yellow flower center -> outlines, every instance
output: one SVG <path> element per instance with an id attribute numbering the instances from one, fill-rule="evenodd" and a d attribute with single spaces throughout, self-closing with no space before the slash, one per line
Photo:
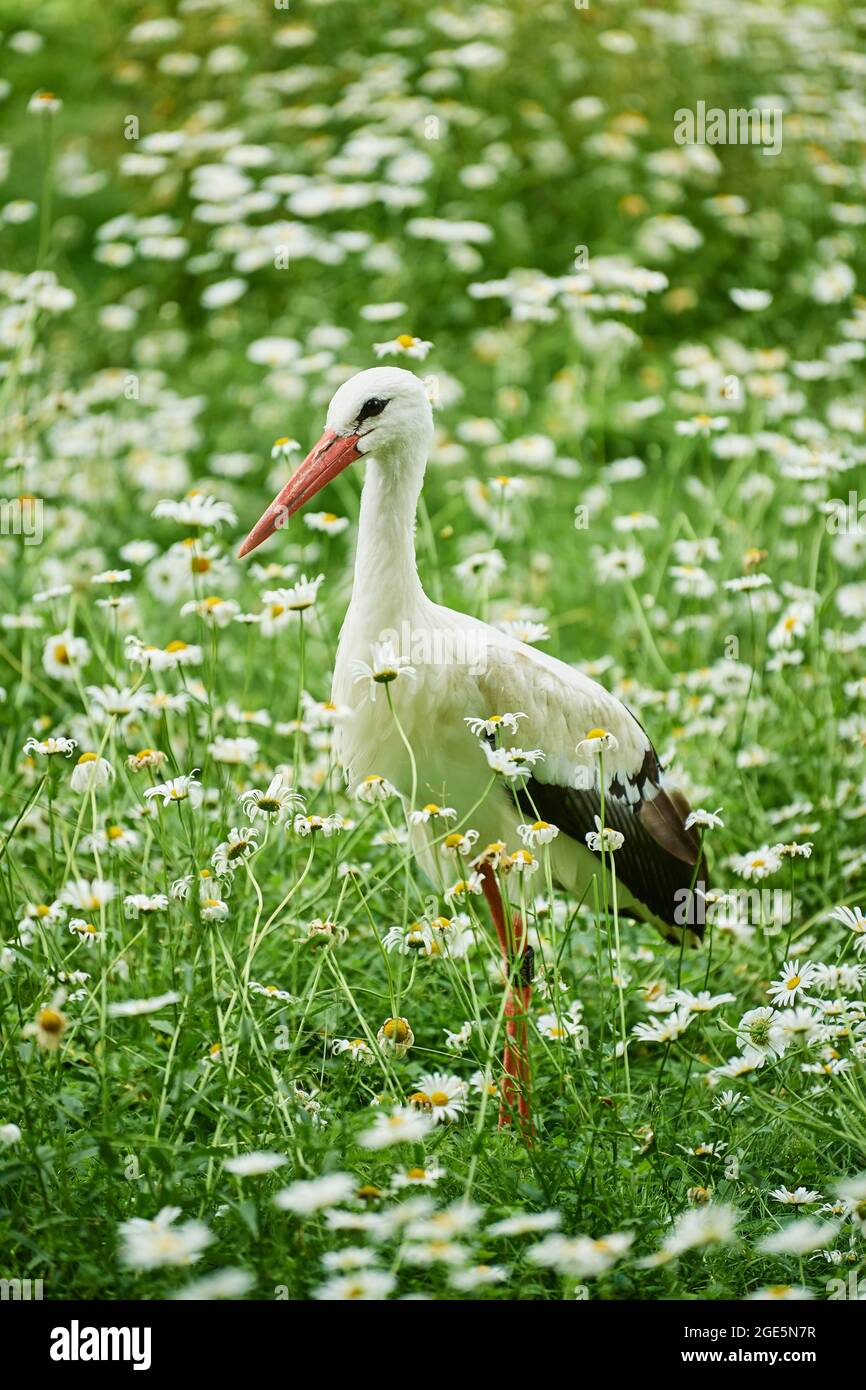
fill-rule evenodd
<path id="1" fill-rule="evenodd" d="M 77 761 L 79 765 L 97 761 L 99 756 L 94 752 L 85 752 L 79 757 Z"/>
<path id="2" fill-rule="evenodd" d="M 397 1042 L 403 1042 L 407 1040 L 409 1035 L 409 1027 L 405 1020 L 390 1018 L 385 1021 L 383 1028 L 383 1032 L 386 1037 Z"/>
<path id="3" fill-rule="evenodd" d="M 414 345 L 415 339 L 412 335 L 403 333 L 399 335 L 396 340 L 396 341 L 402 348 L 407 349 Z"/>
<path id="4" fill-rule="evenodd" d="M 448 1105 L 450 1099 L 447 1092 L 441 1091 L 434 1091 L 430 1096 L 430 1100 L 433 1106 L 442 1108 Z"/>
<path id="5" fill-rule="evenodd" d="M 598 739 L 602 739 L 608 736 L 608 730 L 601 728 L 593 728 L 587 733 L 586 738 L 587 740 Z"/>
<path id="6" fill-rule="evenodd" d="M 52 1034 L 60 1033 L 62 1031 L 64 1022 L 62 1015 L 55 1009 L 48 1007 L 41 1011 L 39 1018 L 39 1025 L 42 1030 Z"/>
<path id="7" fill-rule="evenodd" d="M 188 644 L 184 641 L 179 639 L 175 639 L 167 644 L 164 650 L 169 654 L 173 654 L 187 649 Z"/>
<path id="8" fill-rule="evenodd" d="M 427 1175 L 425 1169 L 420 1167 L 414 1167 L 407 1170 L 406 1177 L 412 1181 L 416 1181 L 425 1179 Z"/>
<path id="9" fill-rule="evenodd" d="M 60 664 L 66 665 L 70 664 L 70 658 L 67 646 L 62 643 L 55 644 L 54 653 L 55 660 Z"/>
<path id="10" fill-rule="evenodd" d="M 114 840 L 122 838 L 125 832 L 123 827 L 118 825 L 113 825 L 107 828 L 107 835 L 109 839 Z"/>

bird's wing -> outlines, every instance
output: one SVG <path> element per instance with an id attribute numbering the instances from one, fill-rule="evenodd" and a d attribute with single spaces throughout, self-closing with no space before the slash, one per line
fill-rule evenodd
<path id="1" fill-rule="evenodd" d="M 544 760 L 537 763 L 518 798 L 527 814 L 550 822 L 583 846 L 603 808 L 597 754 L 577 755 L 576 746 L 593 729 L 605 729 L 614 735 L 618 745 L 604 753 L 604 825 L 622 833 L 625 842 L 613 857 L 617 877 L 653 916 L 672 926 L 685 921 L 686 891 L 696 884 L 705 887 L 707 874 L 697 833 L 683 827 L 690 808 L 681 794 L 664 790 L 661 763 L 644 729 L 623 703 L 595 682 L 561 662 L 524 644 L 508 642 L 489 646 L 485 672 L 477 677 L 480 693 L 490 712 L 521 712 L 527 715 L 509 744 L 544 750 Z"/>

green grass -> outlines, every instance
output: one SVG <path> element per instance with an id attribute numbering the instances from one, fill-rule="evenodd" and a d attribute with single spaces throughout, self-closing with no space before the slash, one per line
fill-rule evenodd
<path id="1" fill-rule="evenodd" d="M 738 1298 L 780 1284 L 827 1298 L 830 1279 L 861 1268 L 860 1206 L 823 1214 L 839 1270 L 820 1251 L 766 1254 L 759 1244 L 792 1214 L 771 1192 L 804 1187 L 819 1195 L 793 1216 L 814 1215 L 866 1166 L 865 1020 L 856 936 L 830 910 L 864 902 L 864 535 L 838 534 L 824 506 L 860 485 L 866 304 L 847 281 L 828 299 L 819 275 L 841 263 L 863 287 L 864 188 L 840 73 L 857 74 L 857 15 L 780 5 L 744 13 L 682 4 L 643 9 L 512 0 L 478 16 L 417 4 L 307 4 L 286 12 L 228 2 L 186 11 L 176 36 L 142 43 L 130 31 L 159 11 L 132 4 L 40 7 L 38 52 L 9 39 L 32 22 L 26 6 L 4 18 L 5 266 L 0 282 L 0 395 L 6 495 L 42 499 L 43 543 L 1 537 L 0 898 L 0 1124 L 20 1128 L 0 1150 L 0 1276 L 44 1278 L 46 1298 L 168 1298 L 202 1274 L 241 1269 L 248 1297 L 317 1297 L 345 1247 L 365 1247 L 389 1295 L 466 1296 L 459 1271 L 490 1264 L 501 1276 L 467 1296 L 516 1299 Z M 251 615 L 280 583 L 232 555 L 291 465 L 269 458 L 274 438 L 314 442 L 336 384 L 375 361 L 373 345 L 407 331 L 435 344 L 423 363 L 387 358 L 431 378 L 441 400 L 417 537 L 420 574 L 431 597 L 486 618 L 544 622 L 543 650 L 592 669 L 636 711 L 693 806 L 724 809 L 706 841 L 716 888 L 792 892 L 792 922 L 717 928 L 683 961 L 648 930 L 619 922 L 629 1069 L 627 1087 L 612 922 L 596 900 L 548 894 L 546 860 L 525 894 L 538 970 L 565 990 L 533 1000 L 534 1144 L 496 1126 L 497 1103 L 471 1084 L 500 1054 L 503 999 L 483 900 L 465 903 L 475 943 L 465 960 L 385 952 L 386 931 L 448 912 L 406 854 L 401 803 L 348 800 L 323 703 L 350 585 L 359 478 L 349 469 L 322 502 L 352 524 L 332 538 L 294 523 L 254 559 L 326 576 L 315 607 L 268 636 L 257 624 L 216 627 L 182 605 L 218 593 Z M 250 824 L 237 798 L 283 769 L 313 813 L 347 818 L 339 834 L 303 838 L 278 822 L 221 888 L 229 913 L 221 922 L 171 885 L 206 868 L 231 829 Z M 841 1001 L 836 1015 L 735 1080 L 717 1070 L 741 1052 L 736 1028 L 791 959 L 849 970 L 805 985 L 796 1006 Z M 752 106 L 776 93 L 785 105 L 783 152 L 674 144 L 676 108 Z M 466 1083 L 464 1113 L 409 1142 L 377 1151 L 358 1142 L 378 1114 L 407 1101 L 426 1071 Z M 120 1224 L 173 1206 L 211 1232 L 199 1261 L 124 1262 Z M 332 1171 L 348 1173 L 359 1191 L 334 1209 L 363 1214 L 356 1230 L 277 1208 L 275 1192 Z M 683 988 L 732 996 L 661 1045 L 631 1033 L 680 977 Z M 502 1217 L 556 1211 L 567 1236 L 623 1235 L 622 1249 L 571 1245 L 539 1264 L 530 1253 L 544 1235 L 491 1235 Z M 195 485 L 232 505 L 238 518 L 178 549 L 190 529 L 151 513 Z M 649 1264 L 684 1211 L 734 1207 L 737 1230 Z M 206 208 L 193 170 L 253 145 L 244 189 Z M 176 639 L 201 646 L 200 663 L 156 674 L 126 662 L 126 636 L 163 648 Z M 739 874 L 735 857 L 790 840 L 814 846 L 756 885 Z M 187 699 L 104 718 L 90 688 L 110 685 Z M 290 206 L 318 182 L 387 190 L 358 208 Z M 206 798 L 155 808 L 145 789 L 196 767 Z M 487 240 L 443 244 L 414 234 L 413 218 L 482 223 Z M 677 592 L 683 545 L 711 539 L 702 593 Z M 87 642 L 87 659 L 60 671 L 42 661 L 45 642 L 67 630 Z M 108 759 L 114 780 L 89 796 L 69 785 L 84 750 Z M 667 278 L 617 292 L 604 279 L 608 256 Z M 248 345 L 271 336 L 298 344 L 275 372 L 249 359 Z M 267 1176 L 232 1175 L 224 1161 L 263 1150 L 286 1160 Z M 466 557 L 497 548 L 506 565 L 489 583 L 456 572 Z M 580 1003 L 577 1035 L 552 1042 L 535 1021 Z M 644 563 L 632 581 L 605 580 L 606 556 L 633 545 Z M 415 1035 L 404 1057 L 376 1040 L 386 1018 L 403 1016 Z M 75 879 L 107 881 L 111 896 L 87 909 L 64 901 Z M 65 1019 L 59 1048 L 43 1048 L 31 1025 L 52 1003 Z M 523 478 L 526 492 L 503 505 L 477 486 L 502 473 Z M 479 1209 L 434 1223 L 400 1205 L 423 1196 L 440 1212 L 467 1200 Z M 203 289 L 240 275 L 244 294 L 223 308 L 202 305 Z M 128 894 L 166 894 L 170 905 L 140 920 L 124 914 Z M 442 57 L 473 42 L 504 54 L 488 69 Z M 76 739 L 71 758 L 22 752 L 29 737 Z M 74 303 L 38 302 L 37 268 L 74 293 Z M 218 737 L 257 739 L 237 765 L 214 758 Z M 117 1016 L 113 1005 L 169 994 L 173 1001 L 138 1017 Z M 672 214 L 695 244 L 665 251 L 657 240 Z M 63 98 L 56 116 L 27 112 L 30 95 L 47 88 Z M 411 1168 L 442 1170 L 429 1190 L 392 1186 Z M 681 434 L 676 425 L 702 414 L 727 418 L 716 433 Z M 127 757 L 146 746 L 165 755 L 161 770 L 132 771 Z M 163 232 L 186 239 L 175 259 L 147 253 Z M 583 246 L 590 276 L 547 296 L 542 278 L 581 275 Z M 731 289 L 771 293 L 759 312 L 737 308 Z M 747 572 L 771 581 L 752 595 L 723 587 Z M 183 130 L 180 150 L 147 150 L 148 139 Z M 106 239 L 134 249 L 127 262 L 94 254 Z M 431 1239 L 459 1227 L 451 1266 Z M 89 948 L 68 927 L 88 920 L 102 938 Z M 378 323 L 360 310 L 397 302 L 407 307 Z M 107 568 L 131 569 L 130 582 L 93 586 Z M 503 294 L 480 297 L 469 287 L 510 277 Z M 332 1045 L 365 1038 L 367 1064 Z M 461 1052 L 444 1043 L 467 1020 L 474 1026 Z M 307 929 L 318 919 L 345 929 L 332 941 Z M 279 987 L 293 1002 L 249 991 L 251 980 Z M 732 1114 L 714 1103 L 729 1089 L 742 1097 Z M 64 905 L 25 923 L 27 904 Z M 838 1058 L 839 1074 L 802 1070 Z M 640 458 L 639 477 L 610 465 Z M 221 457 L 244 454 L 236 477 Z M 297 47 L 274 42 L 296 25 Z"/>

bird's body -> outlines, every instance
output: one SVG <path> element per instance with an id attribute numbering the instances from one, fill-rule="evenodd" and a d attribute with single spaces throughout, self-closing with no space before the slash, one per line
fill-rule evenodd
<path id="1" fill-rule="evenodd" d="M 332 689 L 333 704 L 349 713 L 337 723 L 337 750 L 352 789 L 373 774 L 384 777 L 398 789 L 408 812 L 430 803 L 455 808 L 457 825 L 477 830 L 479 849 L 497 840 L 518 848 L 517 826 L 544 818 L 562 832 L 548 845 L 553 875 L 563 887 L 580 896 L 602 865 L 585 841 L 602 809 L 598 774 L 601 766 L 605 779 L 605 824 L 625 834 L 626 842 L 613 861 L 622 867 L 617 896 L 620 907 L 652 922 L 671 940 L 678 939 L 697 858 L 697 839 L 683 830 L 684 815 L 663 789 L 660 766 L 645 731 L 621 701 L 573 667 L 473 617 L 430 601 L 417 573 L 414 544 L 415 513 L 426 465 L 429 431 L 404 436 L 399 467 L 370 454 L 362 496 L 352 596 L 340 636 Z M 484 753 L 464 721 L 504 714 L 523 714 L 515 733 L 503 728 L 501 743 L 544 752 L 528 783 L 515 786 L 499 777 L 483 796 L 491 776 Z M 389 690 L 403 734 L 389 713 L 385 695 L 356 673 L 375 647 L 389 644 L 414 669 L 414 676 L 397 680 Z M 443 828 L 422 826 L 411 828 L 414 851 L 436 887 L 443 887 L 444 861 L 428 848 Z M 614 746 L 599 761 L 593 752 L 580 759 L 575 749 L 591 730 L 607 730 Z M 391 368 L 360 374 L 377 382 L 414 376 Z"/>
<path id="2" fill-rule="evenodd" d="M 339 711 L 336 748 L 353 790 L 370 777 L 385 778 L 402 797 L 413 848 L 435 887 L 441 891 L 455 881 L 454 865 L 442 855 L 443 828 L 435 807 L 454 810 L 444 830 L 473 832 L 458 860 L 464 867 L 474 859 L 496 926 L 507 979 L 504 1119 L 520 1105 L 521 1122 L 528 1124 L 526 920 L 507 921 L 497 880 L 502 856 L 485 856 L 486 846 L 520 849 L 520 826 L 554 825 L 558 832 L 544 844 L 554 880 L 580 897 L 596 875 L 602 900 L 611 861 L 615 864 L 618 908 L 653 923 L 671 941 L 701 935 L 690 906 L 705 877 L 699 838 L 684 825 L 688 807 L 664 789 L 658 758 L 639 721 L 617 698 L 574 668 L 477 619 L 431 602 L 418 579 L 414 546 L 415 514 L 434 428 L 424 385 L 412 374 L 395 368 L 376 368 L 353 377 L 337 390 L 329 408 L 326 432 L 247 538 L 240 553 L 252 550 L 347 465 L 366 455 L 352 596 L 339 639 L 331 696 Z M 500 760 L 517 748 L 533 751 L 520 776 Z M 586 843 L 602 830 L 605 851 Z M 485 721 L 481 740 L 466 721 Z M 610 832 L 621 842 L 613 853 L 608 847 Z"/>

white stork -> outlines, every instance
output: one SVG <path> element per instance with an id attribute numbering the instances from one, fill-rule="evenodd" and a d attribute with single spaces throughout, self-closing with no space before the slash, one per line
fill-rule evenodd
<path id="1" fill-rule="evenodd" d="M 476 860 L 502 952 L 506 983 L 506 1039 L 500 1123 L 508 1123 L 517 1110 L 523 1129 L 529 1129 L 529 1068 L 525 1025 L 531 990 L 531 953 L 527 951 L 524 911 L 507 922 L 496 869 L 504 846 L 518 847 L 517 825 L 548 821 L 561 832 L 548 845 L 553 879 L 580 897 L 594 875 L 607 880 L 613 858 L 619 913 L 652 922 L 669 941 L 681 940 L 682 906 L 706 877 L 698 836 L 683 827 L 689 808 L 677 793 L 664 791 L 659 760 L 641 724 L 617 698 L 572 667 L 480 621 L 430 601 L 418 578 L 414 542 L 415 516 L 433 430 L 432 411 L 424 385 L 412 372 L 381 366 L 352 376 L 333 395 L 322 437 L 243 542 L 238 556 L 249 554 L 353 461 L 366 458 L 352 595 L 340 636 L 331 699 L 351 712 L 338 726 L 338 750 L 351 789 L 375 774 L 388 779 L 400 792 L 410 829 L 411 845 L 432 883 L 442 886 L 441 863 L 432 840 L 442 843 L 441 826 L 408 820 L 410 811 L 426 806 L 448 806 L 458 811 L 454 826 L 478 830 L 478 846 L 492 846 Z M 467 727 L 466 718 L 488 719 L 506 713 L 523 715 L 516 732 L 494 722 L 497 747 L 543 750 L 527 776 L 512 782 L 498 777 L 485 797 L 491 774 L 484 750 Z M 357 668 L 389 634 L 411 633 L 414 677 L 389 684 L 396 720 L 383 700 L 371 700 L 371 682 L 358 680 Z M 615 855 L 592 852 L 585 840 L 601 825 L 625 837 Z M 686 932 L 691 945 L 701 933 L 697 924 Z"/>

